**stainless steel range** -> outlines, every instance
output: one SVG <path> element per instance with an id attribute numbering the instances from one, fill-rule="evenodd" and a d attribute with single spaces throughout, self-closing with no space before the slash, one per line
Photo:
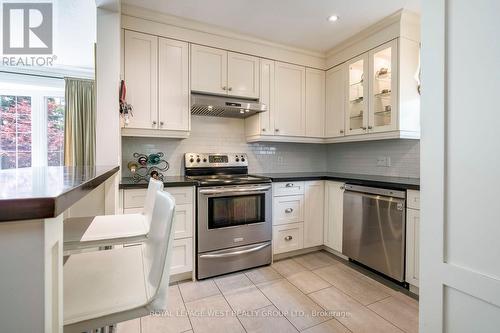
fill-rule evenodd
<path id="1" fill-rule="evenodd" d="M 271 263 L 272 253 L 272 211 L 271 181 L 267 178 L 248 175 L 248 160 L 245 153 L 219 154 L 185 153 L 185 172 L 186 176 L 199 182 L 197 194 L 197 278 L 201 279 Z"/>

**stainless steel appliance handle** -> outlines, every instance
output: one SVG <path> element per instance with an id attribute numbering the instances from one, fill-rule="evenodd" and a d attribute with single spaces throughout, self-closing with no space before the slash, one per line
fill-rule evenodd
<path id="1" fill-rule="evenodd" d="M 219 253 L 207 254 L 200 255 L 200 258 L 222 258 L 236 256 L 238 255 L 250 253 L 258 251 L 268 246 L 270 246 L 270 243 L 264 243 L 266 244 L 261 244 L 257 246 L 248 249 L 240 250 L 232 252 L 223 252 Z"/>
<path id="2" fill-rule="evenodd" d="M 199 192 L 201 194 L 216 194 L 231 193 L 250 192 L 263 191 L 271 189 L 271 186 L 258 186 L 256 187 L 251 187 L 231 188 L 211 189 L 200 189 Z"/>

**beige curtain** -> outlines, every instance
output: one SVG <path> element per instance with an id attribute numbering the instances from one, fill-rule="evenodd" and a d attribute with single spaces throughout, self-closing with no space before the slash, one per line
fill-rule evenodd
<path id="1" fill-rule="evenodd" d="M 96 142 L 95 127 L 96 120 L 95 103 L 95 84 L 93 80 L 88 80 L 69 78 L 65 78 L 65 131 L 64 158 L 66 166 L 94 166 L 95 162 L 95 146 Z"/>

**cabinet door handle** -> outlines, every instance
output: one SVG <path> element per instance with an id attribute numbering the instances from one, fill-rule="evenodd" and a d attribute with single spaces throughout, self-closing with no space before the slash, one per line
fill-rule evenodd
<path id="1" fill-rule="evenodd" d="M 285 242 L 286 241 L 289 241 L 293 239 L 293 237 L 289 235 L 289 236 L 284 237 Z"/>
<path id="2" fill-rule="evenodd" d="M 372 129 L 373 127 L 372 126 L 368 126 L 368 129 Z"/>
<path id="3" fill-rule="evenodd" d="M 266 130 L 266 128 L 262 128 L 262 132 L 265 132 Z"/>
<path id="4" fill-rule="evenodd" d="M 289 187 L 293 187 L 293 183 L 288 183 L 284 186 Z"/>
<path id="5" fill-rule="evenodd" d="M 158 123 L 156 121 L 152 121 L 152 125 L 156 126 L 155 125 Z"/>
<path id="6" fill-rule="evenodd" d="M 285 213 L 292 213 L 293 212 L 293 208 L 287 208 L 286 210 L 285 208 Z"/>
<path id="7" fill-rule="evenodd" d="M 229 86 L 228 91 L 232 91 L 232 87 L 230 87 Z"/>
<path id="8" fill-rule="evenodd" d="M 279 132 L 279 129 L 275 129 L 275 132 Z"/>
<path id="9" fill-rule="evenodd" d="M 226 86 L 222 86 L 222 90 L 226 90 L 228 88 Z"/>
<path id="10" fill-rule="evenodd" d="M 344 134 L 344 130 L 340 130 L 340 134 Z"/>
<path id="11" fill-rule="evenodd" d="M 160 126 L 163 126 L 164 124 L 164 122 L 162 121 L 160 121 Z"/>
<path id="12" fill-rule="evenodd" d="M 361 129 L 366 130 L 367 130 L 367 127 L 361 127 Z"/>

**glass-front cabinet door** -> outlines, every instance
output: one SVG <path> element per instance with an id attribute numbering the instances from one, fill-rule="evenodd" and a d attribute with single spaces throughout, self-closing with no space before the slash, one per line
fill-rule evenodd
<path id="1" fill-rule="evenodd" d="M 397 72 L 397 39 L 376 48 L 369 52 L 370 66 L 370 87 L 368 132 L 381 132 L 395 130 L 397 129 Z"/>
<path id="2" fill-rule="evenodd" d="M 368 86 L 367 72 L 368 74 L 368 54 L 367 53 L 352 59 L 347 64 L 348 73 L 346 103 L 346 135 L 363 134 L 367 131 L 368 115 L 368 108 L 369 104 L 367 102 Z"/>

